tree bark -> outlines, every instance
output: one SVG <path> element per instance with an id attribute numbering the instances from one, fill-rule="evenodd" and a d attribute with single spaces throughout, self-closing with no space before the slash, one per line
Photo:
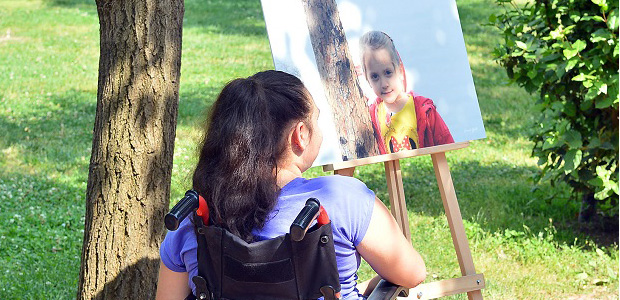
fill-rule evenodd
<path id="1" fill-rule="evenodd" d="M 159 259 L 159 247 L 164 235 L 163 217 L 168 209 L 178 104 L 181 57 L 182 24 L 184 11 L 184 1 L 156 0 L 112 1 L 96 0 L 100 26 L 100 54 L 97 105 L 88 182 L 84 237 L 77 299 L 149 299 L 155 296 Z"/>
<path id="2" fill-rule="evenodd" d="M 327 99 L 333 112 L 336 129 L 338 133 L 343 160 L 348 160 L 372 156 L 379 154 L 377 142 L 374 136 L 368 108 L 357 78 L 349 52 L 347 43 L 337 9 L 335 0 L 303 0 L 312 45 Z"/>

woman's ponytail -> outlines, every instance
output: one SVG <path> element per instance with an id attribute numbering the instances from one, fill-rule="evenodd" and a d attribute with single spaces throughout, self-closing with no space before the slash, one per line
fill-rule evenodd
<path id="1" fill-rule="evenodd" d="M 198 161 L 193 177 L 193 188 L 206 199 L 213 222 L 249 242 L 253 241 L 252 231 L 263 227 L 268 215 L 275 205 L 279 191 L 276 183 L 277 163 L 286 147 L 286 134 L 293 123 L 308 119 L 311 112 L 311 102 L 303 83 L 297 78 L 287 73 L 276 71 L 265 71 L 245 79 L 235 79 L 225 86 L 212 107 Z"/>

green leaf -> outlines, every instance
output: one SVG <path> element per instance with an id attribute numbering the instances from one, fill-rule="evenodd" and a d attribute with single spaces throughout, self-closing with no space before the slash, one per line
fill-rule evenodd
<path id="1" fill-rule="evenodd" d="M 593 137 L 590 141 L 588 145 L 589 148 L 591 149 L 599 147 L 601 144 L 600 139 L 597 137 Z"/>
<path id="2" fill-rule="evenodd" d="M 605 12 L 608 10 L 608 5 L 606 0 L 593 0 L 591 1 L 599 6 L 600 6 L 602 11 Z M 612 0 L 614 1 L 616 0 Z"/>
<path id="3" fill-rule="evenodd" d="M 572 117 L 576 116 L 577 110 L 576 106 L 573 101 L 569 101 L 565 103 L 564 106 L 563 112 L 567 115 L 571 117 Z"/>
<path id="4" fill-rule="evenodd" d="M 491 14 L 489 17 L 489 22 L 491 23 L 495 23 L 497 19 L 497 16 L 495 14 Z"/>
<path id="5" fill-rule="evenodd" d="M 589 89 L 584 97 L 584 101 L 592 101 L 598 94 L 597 90 L 595 89 Z"/>
<path id="6" fill-rule="evenodd" d="M 576 41 L 572 44 L 573 49 L 574 49 L 578 52 L 579 52 L 585 49 L 587 44 L 582 40 L 580 39 Z"/>
<path id="7" fill-rule="evenodd" d="M 578 51 L 577 51 L 574 49 L 564 49 L 563 52 L 564 56 L 568 59 L 569 59 L 577 55 Z"/>
<path id="8" fill-rule="evenodd" d="M 544 142 L 542 148 L 542 150 L 546 150 L 548 149 L 557 147 L 558 145 L 559 144 L 557 139 L 553 137 L 549 138 L 547 138 Z"/>
<path id="9" fill-rule="evenodd" d="M 608 40 L 613 38 L 613 36 L 609 30 L 605 28 L 601 28 L 592 33 L 592 34 L 590 38 L 591 41 L 595 43 L 601 41 Z"/>
<path id="10" fill-rule="evenodd" d="M 520 48 L 524 50 L 527 50 L 527 46 L 524 42 L 518 41 L 516 41 L 516 45 L 519 49 Z"/>
<path id="11" fill-rule="evenodd" d="M 583 40 L 579 39 L 572 44 L 571 43 L 570 48 L 564 49 L 563 52 L 564 56 L 568 59 L 570 59 L 578 54 L 578 53 L 586 48 L 586 44 Z"/>
<path id="12" fill-rule="evenodd" d="M 581 161 L 582 157 L 582 151 L 580 150 L 574 149 L 570 149 L 564 156 L 564 174 L 568 174 L 576 169 L 579 165 Z"/>
<path id="13" fill-rule="evenodd" d="M 578 149 L 582 147 L 582 137 L 579 131 L 573 130 L 569 130 L 571 131 L 567 131 L 564 135 L 566 142 L 571 149 Z"/>
<path id="14" fill-rule="evenodd" d="M 606 95 L 602 97 L 601 97 L 595 101 L 595 106 L 597 109 L 601 109 L 606 108 L 612 105 L 614 101 L 613 97 L 610 96 L 610 95 Z"/>
<path id="15" fill-rule="evenodd" d="M 556 30 L 551 31 L 549 34 L 551 38 L 556 39 L 556 40 L 561 38 L 564 37 L 563 31 L 561 26 L 557 28 L 556 29 Z"/>
<path id="16" fill-rule="evenodd" d="M 599 166 L 596 167 L 596 173 L 599 178 L 604 179 L 602 180 L 606 183 L 608 181 L 611 174 L 611 171 L 606 169 L 604 166 L 599 165 Z"/>
<path id="17" fill-rule="evenodd" d="M 557 53 L 551 53 L 553 54 L 544 55 L 540 60 L 540 62 L 547 62 L 555 60 L 561 57 L 561 55 Z"/>
<path id="18" fill-rule="evenodd" d="M 580 110 L 582 111 L 586 111 L 590 109 L 593 103 L 592 98 L 586 98 L 585 100 L 581 102 L 580 106 Z"/>
<path id="19" fill-rule="evenodd" d="M 584 81 L 586 79 L 585 74 L 581 73 L 579 75 L 575 76 L 570 80 L 574 81 Z"/>
<path id="20" fill-rule="evenodd" d="M 575 67 L 575 66 L 579 61 L 579 59 L 575 57 L 573 57 L 568 61 L 564 70 L 568 72 L 570 70 Z"/>
<path id="21" fill-rule="evenodd" d="M 566 74 L 566 71 L 564 66 L 563 68 L 561 63 L 557 69 L 556 67 L 556 75 L 558 79 L 561 79 L 564 74 Z"/>
<path id="22" fill-rule="evenodd" d="M 612 192 L 611 188 L 605 187 L 603 189 L 595 193 L 594 198 L 598 200 L 603 200 L 610 196 L 611 196 Z"/>
<path id="23" fill-rule="evenodd" d="M 589 184 L 593 186 L 599 187 L 603 187 L 603 180 L 601 178 L 597 177 L 588 181 L 588 185 Z"/>
<path id="24" fill-rule="evenodd" d="M 608 28 L 612 30 L 613 31 L 618 30 L 619 21 L 618 20 L 618 10 L 616 9 L 612 11 L 611 11 L 608 16 L 608 23 L 607 21 Z"/>

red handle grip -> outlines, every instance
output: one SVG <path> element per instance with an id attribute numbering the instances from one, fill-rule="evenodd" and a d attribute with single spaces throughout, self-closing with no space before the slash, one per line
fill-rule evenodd
<path id="1" fill-rule="evenodd" d="M 196 209 L 196 214 L 202 218 L 203 222 L 204 225 L 208 226 L 209 218 L 209 210 L 205 199 L 200 195 L 199 198 L 199 206 L 197 210 Z"/>
<path id="2" fill-rule="evenodd" d="M 329 223 L 330 221 L 330 220 L 326 211 L 322 205 L 321 204 L 319 211 L 319 215 L 317 218 L 317 223 L 321 225 L 325 225 Z"/>

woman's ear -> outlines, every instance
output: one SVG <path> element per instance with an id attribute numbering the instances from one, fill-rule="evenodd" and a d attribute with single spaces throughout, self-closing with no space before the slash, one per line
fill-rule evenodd
<path id="1" fill-rule="evenodd" d="M 291 136 L 291 146 L 295 149 L 299 150 L 304 151 L 309 143 L 310 135 L 309 129 L 307 125 L 301 120 L 300 122 L 296 123 L 292 131 Z"/>

